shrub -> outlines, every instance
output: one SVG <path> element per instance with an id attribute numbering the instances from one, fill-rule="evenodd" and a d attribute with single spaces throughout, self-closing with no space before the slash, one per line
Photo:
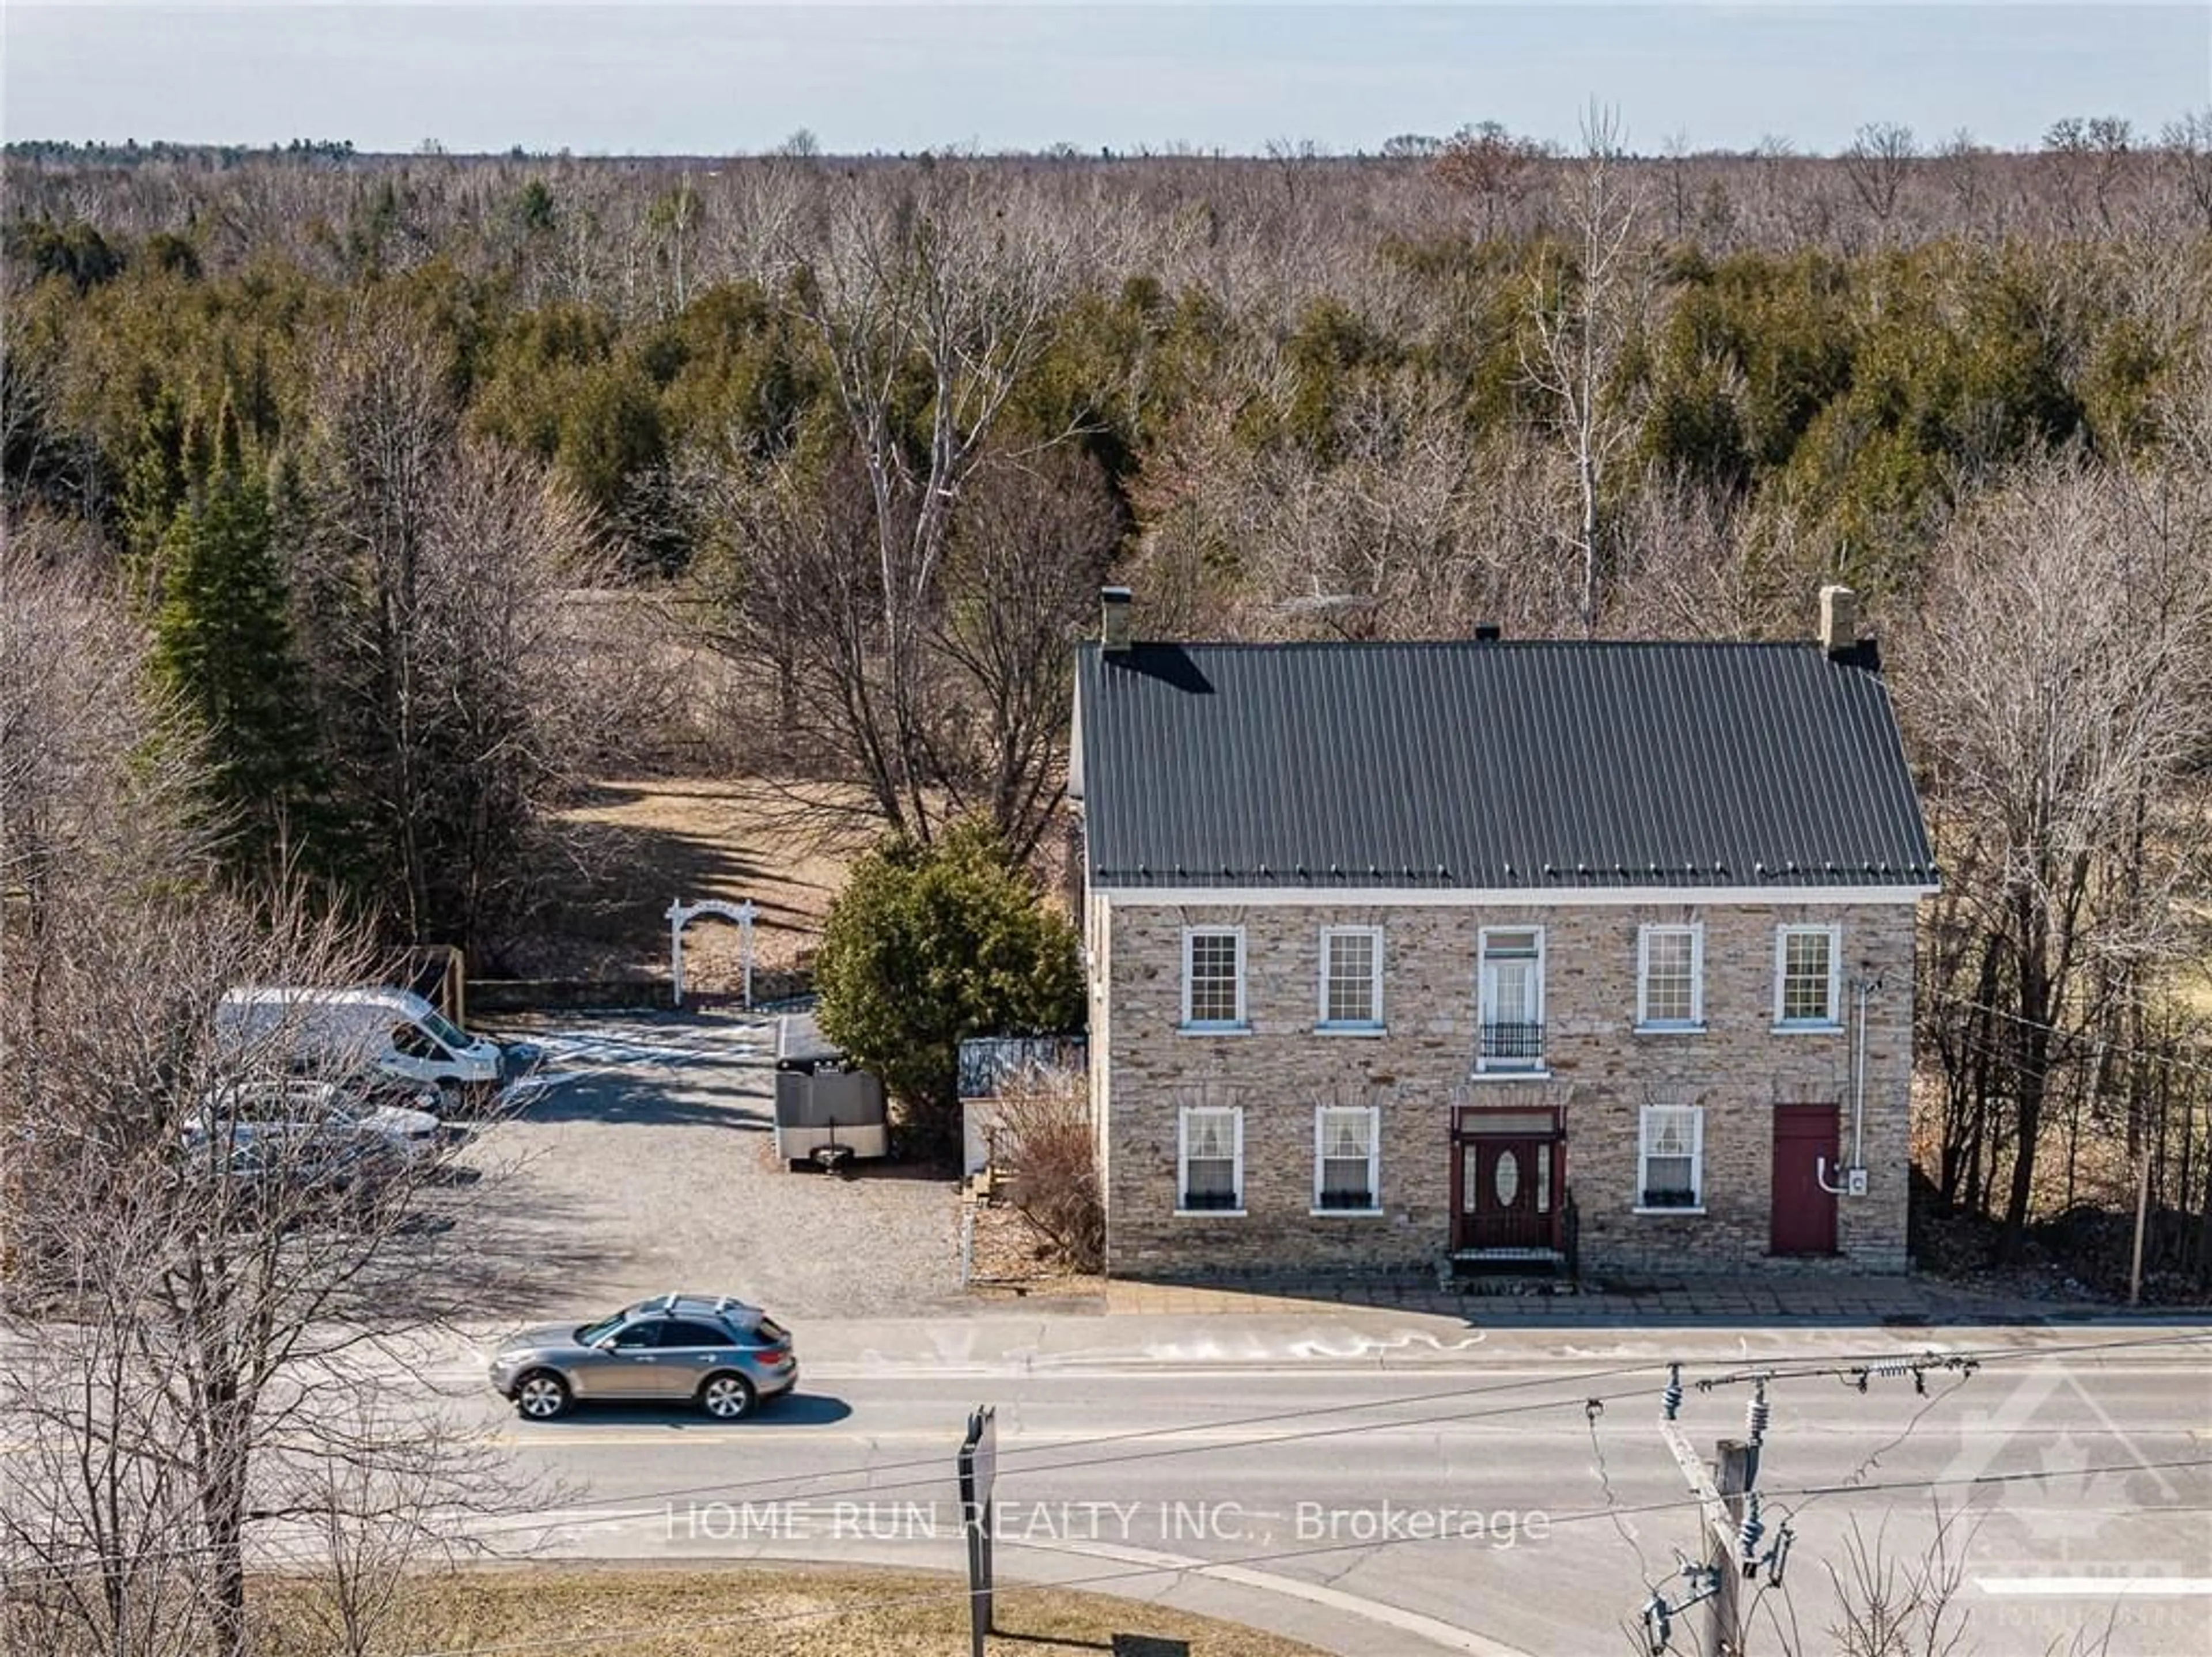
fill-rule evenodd
<path id="1" fill-rule="evenodd" d="M 998 1104 L 999 1142 L 1011 1173 L 1010 1203 L 1065 1265 L 1078 1272 L 1100 1272 L 1104 1264 L 1105 1213 L 1097 1162 L 1097 1143 L 1080 1078 L 1063 1074 L 1037 1077 L 1006 1089 Z"/>
<path id="2" fill-rule="evenodd" d="M 859 1064 L 879 1076 L 923 1143 L 949 1143 L 958 1123 L 957 1056 L 960 1041 L 977 1035 L 1054 1035 L 1079 1027 L 1085 1006 L 1077 939 L 1068 921 L 1046 905 L 1042 889 L 985 824 L 963 822 L 927 846 L 895 836 L 860 859 L 828 914 L 817 968 L 821 1029 Z"/>

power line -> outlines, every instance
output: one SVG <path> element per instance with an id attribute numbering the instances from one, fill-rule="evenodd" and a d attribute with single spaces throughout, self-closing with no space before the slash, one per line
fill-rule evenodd
<path id="1" fill-rule="evenodd" d="M 1647 1557 L 1639 1543 L 1618 1513 L 1619 1503 L 1612 1485 L 1607 1458 L 1598 1434 L 1598 1422 L 1604 1411 L 1603 1400 L 1594 1398 L 1585 1401 L 1585 1410 L 1596 1472 L 1607 1511 L 1614 1515 L 1614 1527 L 1621 1541 L 1631 1549 L 1636 1557 L 1638 1575 L 1648 1592 L 1656 1593 Z"/>
<path id="2" fill-rule="evenodd" d="M 1198 1445 L 1172 1445 L 1127 1455 L 1083 1456 L 1009 1470 L 1008 1457 L 1051 1454 L 1157 1439 L 1188 1430 L 1184 1425 L 1143 1429 L 1047 1445 L 1004 1447 L 1000 1452 L 1001 1470 L 1035 1474 L 1085 1470 L 1174 1457 L 1255 1449 L 1387 1429 L 1453 1424 L 1562 1409 L 1650 1396 L 1647 1388 L 1599 1395 L 1548 1398 L 1481 1409 L 1383 1420 L 1339 1422 L 1315 1429 Z M 937 1456 L 852 1468 L 775 1475 L 587 1499 L 572 1508 L 620 1508 L 848 1478 L 866 1482 L 794 1493 L 792 1499 L 819 1502 L 943 1483 L 947 1457 Z M 1902 1359 L 1895 1354 L 1851 1354 L 1823 1367 L 1771 1372 L 1772 1380 L 1858 1373 L 1906 1373 L 1917 1363 L 1986 1365 L 2008 1362 L 2207 1344 L 2212 1333 L 2186 1333 L 2045 1347 L 1989 1349 Z M 1419 1393 L 1393 1399 L 1302 1406 L 1206 1424 L 1216 1429 L 1302 1421 L 1354 1412 L 1391 1410 L 1410 1404 L 1492 1395 L 1540 1386 L 1567 1386 L 1680 1368 L 1652 1361 L 1561 1375 L 1528 1376 L 1485 1386 Z M 82 1562 L 88 1566 L 124 1558 L 188 1557 L 214 1550 L 210 1544 L 151 1552 L 87 1553 Z M 508 1524 L 477 1529 L 472 1534 L 483 1536 L 561 1528 L 541 1519 L 519 1519 Z M 1742 1371 L 1715 1377 L 1715 1386 L 1760 1378 L 1761 1372 Z M 878 1474 L 928 1469 L 921 1477 L 884 1481 Z M 58 1563 L 20 1568 L 33 1572 L 61 1572 L 73 1568 Z"/>
<path id="3" fill-rule="evenodd" d="M 796 1612 L 744 1614 L 599 1630 L 588 1635 L 415 1652 L 410 1657 L 501 1657 L 517 1652 L 580 1649 L 652 1634 L 662 1636 L 741 1626 L 799 1623 L 969 1598 L 965 1585 L 955 1588 L 869 1600 Z M 1359 1550 L 1371 1550 L 1440 1538 L 1408 1537 L 1373 1538 L 1198 1561 L 1186 1564 L 1132 1567 L 1032 1586 L 1057 1592 L 1161 1575 L 1201 1575 L 1218 1569 L 1285 1563 Z M 1866 1493 L 1998 1486 L 2055 1478 L 2094 1477 L 2112 1473 L 2212 1469 L 2212 1457 L 2174 1461 L 2025 1471 L 2014 1473 L 1887 1482 L 1855 1487 Z M 1696 1504 L 1693 1497 L 1680 1497 L 1614 1509 L 1600 1509 L 1551 1517 L 1550 1527 L 1609 1519 L 1616 1512 L 1632 1514 L 1674 1511 Z M 1832 1493 L 1844 1487 L 1808 1486 L 1771 1492 L 1779 1496 L 1810 1496 Z"/>
<path id="4" fill-rule="evenodd" d="M 817 1502 L 880 1496 L 886 1492 L 939 1485 L 945 1481 L 945 1456 L 912 1459 L 871 1468 L 836 1469 L 605 1496 L 573 1504 L 576 1508 L 625 1508 L 644 1503 L 670 1504 L 678 1498 L 720 1497 L 772 1486 L 803 1484 L 842 1477 L 862 1478 L 866 1483 L 793 1493 L 789 1500 Z M 1585 1401 L 1571 1397 L 1532 1400 L 1486 1409 L 1387 1420 L 1340 1422 L 1322 1428 L 1193 1446 L 1174 1445 L 1121 1455 L 1081 1457 L 1015 1470 L 1031 1474 L 1085 1470 L 1173 1457 L 1244 1450 L 1387 1429 L 1449 1424 L 1562 1408 Z M 1309 1407 L 1249 1417 L 1220 1425 L 1241 1426 L 1340 1414 L 1348 1410 L 1391 1410 L 1414 1403 L 1641 1372 L 1641 1363 L 1567 1377 L 1532 1377 L 1493 1386 L 1368 1403 Z M 1059 1445 L 1012 1446 L 1000 1449 L 1002 1473 L 1005 1458 L 1019 1453 L 1039 1454 L 1165 1435 L 1186 1430 L 1179 1427 L 1140 1429 Z M 118 1560 L 197 1556 L 215 1550 L 212 1544 L 193 1544 L 177 1549 L 82 1555 L 82 1566 Z M 523 1518 L 501 1525 L 477 1527 L 471 1534 L 482 1537 L 562 1528 L 540 1518 Z M 875 1474 L 908 1469 L 929 1469 L 918 1477 L 884 1481 Z M 58 1563 L 19 1568 L 22 1571 L 57 1573 L 76 1568 Z M 1615 1400 L 1643 1395 L 1638 1389 L 1611 1395 Z"/>
<path id="5" fill-rule="evenodd" d="M 1935 990 L 1926 991 L 1929 1000 L 1970 1011 L 1979 1012 L 2025 1028 L 2039 1030 L 2074 1045 L 2088 1047 L 2094 1051 L 2139 1058 L 2167 1067 L 2212 1075 L 2212 1063 L 2179 1057 L 2171 1053 L 2087 1035 L 2081 1032 L 2043 1020 L 2031 1019 L 2019 1013 L 1969 997 Z"/>
<path id="6" fill-rule="evenodd" d="M 1975 1373 L 1972 1368 L 1961 1368 L 1949 1385 L 1938 1393 L 1926 1394 L 1923 1386 L 1923 1400 L 1896 1435 L 1865 1457 L 1843 1481 L 1838 1489 L 1857 1489 L 1881 1460 L 1908 1441 L 1929 1414 L 1940 1404 L 1947 1402 L 1967 1384 Z M 1814 1494 L 1784 1507 L 1778 1534 L 1787 1534 L 1807 1510 L 1822 1498 Z M 1779 1569 L 1771 1571 L 1754 1593 L 1749 1616 L 1756 1616 L 1768 1593 L 1779 1587 L 1781 1578 Z M 1916 1385 L 1921 1384 L 1922 1377 L 1916 1372 Z"/>
<path id="7" fill-rule="evenodd" d="M 1899 1433 L 1865 1458 L 1836 1489 L 1858 1489 L 1883 1458 L 1907 1441 L 1936 1405 L 1951 1398 L 1982 1366 L 1978 1356 L 1964 1353 L 1940 1354 L 1931 1349 L 1919 1355 L 1867 1362 L 1804 1366 L 1770 1365 L 1699 1379 L 1695 1384 L 1701 1395 L 1748 1381 L 1755 1390 L 1746 1410 L 1746 1441 L 1721 1441 L 1710 1468 L 1684 1433 L 1677 1419 L 1685 1394 L 1679 1365 L 1672 1369 L 1661 1397 L 1660 1432 L 1698 1505 L 1705 1534 L 1703 1563 L 1685 1565 L 1680 1574 L 1690 1586 L 1686 1596 L 1675 1600 L 1649 1582 L 1642 1614 L 1648 1650 L 1656 1657 L 1670 1648 L 1674 1618 L 1699 1605 L 1708 1606 L 1706 1645 L 1723 1653 L 1741 1652 L 1745 1625 L 1767 1593 L 1779 1587 L 1800 1514 L 1820 1497 L 1809 1496 L 1786 1508 L 1765 1551 L 1760 1550 L 1767 1532 L 1759 1480 L 1771 1418 L 1767 1386 L 1777 1380 L 1837 1379 L 1866 1394 L 1873 1379 L 1909 1376 L 1923 1401 Z M 1926 1380 L 1931 1371 L 1954 1374 L 1954 1383 L 1932 1397 Z M 1742 1583 L 1763 1577 L 1747 1610 L 1741 1602 Z"/>

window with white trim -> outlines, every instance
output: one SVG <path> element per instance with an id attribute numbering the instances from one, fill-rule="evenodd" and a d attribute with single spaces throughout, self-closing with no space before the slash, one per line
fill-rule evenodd
<path id="1" fill-rule="evenodd" d="M 1321 972 L 1319 1021 L 1322 1027 L 1346 1030 L 1381 1028 L 1382 1025 L 1382 931 L 1379 926 L 1324 927 L 1321 934 Z"/>
<path id="2" fill-rule="evenodd" d="M 1835 1027 L 1840 1021 L 1840 927 L 1832 924 L 1779 926 L 1777 932 L 1775 1022 L 1778 1026 L 1802 1028 Z"/>
<path id="3" fill-rule="evenodd" d="M 1243 931 L 1234 928 L 1189 928 L 1183 934 L 1183 990 L 1182 1024 L 1186 1029 L 1223 1030 L 1241 1028 L 1246 1020 Z"/>
<path id="4" fill-rule="evenodd" d="M 1640 1029 L 1698 1029 L 1703 1023 L 1702 993 L 1702 928 L 1694 924 L 1655 924 L 1640 927 L 1638 942 L 1638 990 L 1637 1023 Z"/>
<path id="5" fill-rule="evenodd" d="M 1179 1126 L 1178 1209 L 1188 1212 L 1238 1211 L 1242 1207 L 1242 1109 L 1235 1106 L 1189 1106 L 1182 1110 Z"/>
<path id="6" fill-rule="evenodd" d="M 1316 1209 L 1335 1212 L 1372 1212 L 1379 1207 L 1378 1166 L 1379 1112 L 1375 1106 L 1319 1106 L 1316 1112 Z"/>
<path id="7" fill-rule="evenodd" d="M 1540 928 L 1482 929 L 1480 933 L 1478 1070 L 1540 1072 L 1544 1069 L 1543 935 Z"/>
<path id="8" fill-rule="evenodd" d="M 1702 1208 L 1702 1106 L 1658 1105 L 1644 1106 L 1641 1112 L 1638 1207 L 1648 1209 L 1692 1209 Z"/>

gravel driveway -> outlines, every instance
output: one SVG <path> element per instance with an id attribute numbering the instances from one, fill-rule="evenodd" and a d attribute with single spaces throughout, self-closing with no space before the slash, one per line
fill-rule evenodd
<path id="1" fill-rule="evenodd" d="M 731 1293 L 799 1317 L 908 1314 L 957 1299 L 957 1200 L 945 1172 L 873 1163 L 850 1179 L 789 1171 L 773 1155 L 774 1020 L 735 1014 L 551 1018 L 520 1033 L 549 1049 L 541 1083 L 515 1116 L 492 1127 L 466 1154 L 486 1171 L 471 1199 L 495 1209 L 481 1228 L 461 1218 L 455 1238 L 476 1232 L 489 1247 L 528 1255 L 496 1278 L 543 1310 L 625 1302 L 669 1290 Z"/>

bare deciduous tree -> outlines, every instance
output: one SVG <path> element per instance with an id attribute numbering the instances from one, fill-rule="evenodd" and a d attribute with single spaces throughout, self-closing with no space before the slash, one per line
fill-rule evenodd
<path id="1" fill-rule="evenodd" d="M 422 1527 L 407 1517 L 433 1489 L 444 1512 L 466 1514 L 492 1489 L 480 1454 L 439 1429 L 440 1398 L 406 1359 L 400 1338 L 465 1309 L 405 1263 L 441 1167 L 366 1136 L 270 1132 L 254 1125 L 265 1090 L 314 1082 L 294 1068 L 314 1046 L 289 1026 L 248 1043 L 224 1033 L 215 1015 L 222 992 L 242 983 L 343 984 L 381 975 L 361 938 L 288 892 L 248 903 L 216 886 L 208 835 L 190 822 L 190 750 L 162 750 L 163 710 L 130 694 L 129 630 L 103 635 L 97 596 L 21 569 L 4 586 L 9 643 L 23 612 L 77 625 L 6 660 L 45 669 L 43 752 L 61 763 L 11 772 L 3 839 L 12 877 L 0 892 L 0 1176 L 8 1229 L 0 1240 L 0 1428 L 15 1452 L 0 1506 L 0 1574 L 9 1584 L 0 1628 L 13 1652 L 234 1655 L 252 1646 L 251 1575 L 301 1521 L 332 1522 L 331 1468 L 352 1480 L 346 1516 L 385 1550 L 419 1556 Z M 114 681 L 54 705 L 78 663 L 120 668 Z M 415 1413 L 400 1421 L 372 1401 L 397 1390 Z M 149 790 L 147 778 L 175 771 L 176 787 Z"/>
<path id="2" fill-rule="evenodd" d="M 548 859 L 536 855 L 550 807 L 622 729 L 628 710 L 622 679 L 578 671 L 568 595 L 610 585 L 611 568 L 575 497 L 516 455 L 464 441 L 432 344 L 399 321 L 364 316 L 332 345 L 317 451 L 310 466 L 311 528 L 296 554 L 311 674 L 317 681 L 343 800 L 355 813 L 385 888 L 392 928 L 408 941 L 450 941 L 483 951 L 527 908 Z"/>
<path id="3" fill-rule="evenodd" d="M 1876 223 L 1877 233 L 1886 236 L 1903 187 L 1919 155 L 1911 127 L 1901 123 L 1882 123 L 1863 125 L 1840 159 L 1854 193 Z"/>
<path id="4" fill-rule="evenodd" d="M 1900 702 L 1927 773 L 1931 819 L 1950 881 L 1936 924 L 1967 924 L 1987 941 L 1988 968 L 1966 987 L 1939 983 L 1934 1016 L 1954 1017 L 1992 998 L 2002 1059 L 1994 1080 L 2010 1102 L 2011 1164 L 2002 1215 L 2008 1248 L 2020 1246 L 2036 1189 L 2037 1163 L 2056 1076 L 2086 1051 L 2103 1009 L 2093 990 L 2171 957 L 2179 944 L 2177 899 L 2188 865 L 2172 849 L 2196 843 L 2194 809 L 2176 803 L 2204 756 L 2212 679 L 2205 642 L 2211 618 L 2201 527 L 2172 527 L 2148 510 L 2130 481 L 2065 460 L 2042 464 L 1992 491 L 1947 530 L 1899 683 Z M 1974 953 L 1936 950 L 1930 959 L 1972 962 Z"/>
<path id="5" fill-rule="evenodd" d="M 1117 511 L 1095 464 L 1071 448 L 1057 448 L 1020 457 L 997 457 L 974 474 L 948 549 L 933 649 L 953 682 L 947 691 L 948 716 L 932 735 L 933 770 L 944 781 L 951 812 L 986 815 L 1018 857 L 1034 850 L 1059 805 L 1065 774 L 1072 695 L 1069 650 L 1095 611 L 1097 590 L 1121 535 Z"/>
<path id="6" fill-rule="evenodd" d="M 1606 512 L 1610 467 L 1634 440 L 1634 423 L 1617 404 L 1616 370 L 1642 323 L 1649 289 L 1636 239 L 1641 196 L 1623 151 L 1620 125 L 1613 111 L 1593 105 L 1583 121 L 1583 153 L 1566 174 L 1561 194 L 1574 244 L 1571 267 L 1548 257 L 1540 265 L 1531 311 L 1533 341 L 1522 355 L 1523 377 L 1548 405 L 1549 420 L 1571 463 L 1576 513 L 1569 543 L 1580 568 L 1580 620 L 1584 632 L 1594 631 L 1603 600 L 1609 546 Z"/>
<path id="7" fill-rule="evenodd" d="M 145 640 L 119 602 L 46 525 L 11 526 L 0 551 L 0 966 L 34 1027 L 43 1027 L 47 972 L 76 908 L 88 901 L 126 902 L 143 883 L 200 874 L 212 826 L 196 818 L 191 805 L 195 756 L 189 728 L 155 693 L 144 667 Z"/>
<path id="8" fill-rule="evenodd" d="M 2192 222 L 2202 233 L 2212 234 L 2212 108 L 2193 112 L 2162 129 L 2161 140 L 2165 168 Z"/>
<path id="9" fill-rule="evenodd" d="M 1435 176 L 1451 190 L 1471 198 L 1477 204 L 1479 235 L 1486 241 L 1496 238 L 1510 222 L 1510 216 L 1532 186 L 1546 152 L 1540 141 L 1514 135 L 1494 119 L 1462 127 L 1445 142 L 1432 165 Z"/>
<path id="10" fill-rule="evenodd" d="M 1082 273 L 1085 239 L 1071 216 L 1041 213 L 1031 196 L 969 164 L 940 164 L 890 192 L 841 180 L 817 233 L 790 247 L 799 314 L 822 346 L 867 494 L 870 533 L 865 547 L 876 612 L 869 649 L 875 660 L 874 686 L 860 704 L 866 727 L 853 752 L 885 823 L 924 841 L 940 819 L 929 753 L 935 720 L 927 652 L 956 509 L 1014 387 L 1047 346 L 1058 303 Z"/>

